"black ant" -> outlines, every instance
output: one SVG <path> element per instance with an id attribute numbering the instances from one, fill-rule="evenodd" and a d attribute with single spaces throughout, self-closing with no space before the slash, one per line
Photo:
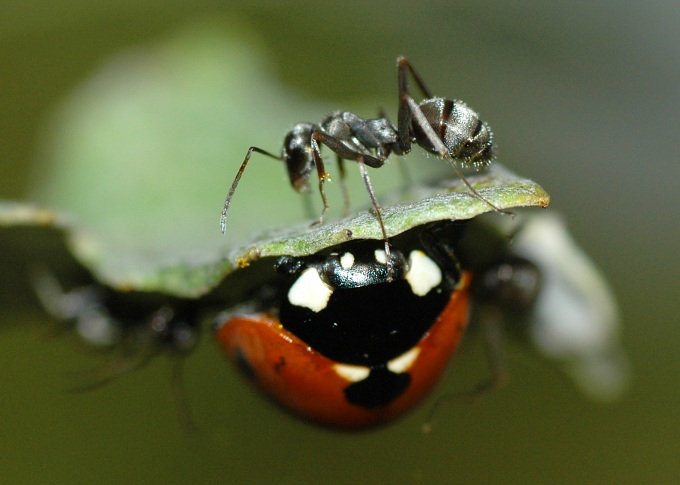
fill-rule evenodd
<path id="1" fill-rule="evenodd" d="M 457 164 L 478 168 L 486 166 L 494 159 L 494 148 L 491 131 L 488 125 L 480 119 L 478 114 L 461 101 L 434 97 L 405 56 L 397 59 L 399 96 L 398 129 L 383 115 L 374 119 L 365 119 L 349 112 L 337 111 L 330 114 L 320 124 L 304 123 L 296 124 L 286 135 L 280 157 L 255 146 L 250 147 L 228 193 L 221 215 L 221 232 L 226 233 L 226 216 L 233 195 L 253 152 L 259 153 L 285 162 L 292 187 L 299 192 L 308 190 L 312 170 L 316 168 L 323 210 L 316 224 L 322 224 L 329 207 L 324 186 L 328 176 L 320 152 L 320 144 L 325 145 L 337 155 L 341 183 L 347 207 L 348 199 L 344 183 L 344 159 L 356 161 L 370 197 L 383 235 L 388 261 L 390 253 L 388 239 L 382 216 L 382 211 L 374 192 L 366 167 L 381 168 L 390 154 L 404 155 L 410 152 L 412 142 L 450 162 L 458 176 L 465 184 L 473 196 L 482 200 L 498 211 L 506 213 L 482 197 L 466 179 Z M 417 104 L 410 93 L 408 83 L 409 72 L 426 99 Z"/>

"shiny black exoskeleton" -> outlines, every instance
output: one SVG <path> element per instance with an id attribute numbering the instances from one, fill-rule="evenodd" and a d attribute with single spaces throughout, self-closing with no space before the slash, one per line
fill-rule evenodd
<path id="1" fill-rule="evenodd" d="M 329 256 L 300 258 L 282 257 L 277 264 L 277 270 L 296 278 L 296 284 L 304 279 L 303 272 L 309 269 L 320 276 L 308 286 L 307 294 L 315 293 L 313 285 L 329 287 L 328 299 L 317 306 L 305 301 L 293 301 L 292 292 L 283 300 L 279 310 L 279 319 L 286 328 L 324 355 L 337 361 L 349 364 L 379 367 L 412 348 L 430 328 L 447 303 L 458 279 L 444 277 L 424 295 L 416 295 L 407 277 L 411 269 L 406 255 L 395 248 L 392 252 L 392 274 L 388 275 L 386 260 L 375 258 L 376 241 L 362 241 L 339 248 L 338 252 Z M 342 260 L 351 255 L 351 265 Z"/>

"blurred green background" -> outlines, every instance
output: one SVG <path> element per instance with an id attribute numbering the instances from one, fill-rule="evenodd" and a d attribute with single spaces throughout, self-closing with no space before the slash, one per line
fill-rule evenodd
<path id="1" fill-rule="evenodd" d="M 81 482 L 142 483 L 226 482 L 243 483 L 444 483 L 473 482 L 572 483 L 576 482 L 669 483 L 680 481 L 680 433 L 678 367 L 679 216 L 678 115 L 680 108 L 680 6 L 670 2 L 525 2 L 508 6 L 495 2 L 233 2 L 138 2 L 2 2 L 0 10 L 0 198 L 34 199 L 55 175 L 49 137 L 67 118 L 50 118 L 65 100 L 112 57 L 139 47 L 162 44 L 210 19 L 219 19 L 230 39 L 253 56 L 253 69 L 271 76 L 269 92 L 251 98 L 236 89 L 217 111 L 253 112 L 232 126 L 205 128 L 209 134 L 232 130 L 239 144 L 225 147 L 223 165 L 208 170 L 195 159 L 188 164 L 210 175 L 201 203 L 213 207 L 214 227 L 227 186 L 248 145 L 278 151 L 285 130 L 296 121 L 320 119 L 329 109 L 346 109 L 368 116 L 383 107 L 394 120 L 396 112 L 396 56 L 408 55 L 436 94 L 464 99 L 492 125 L 502 163 L 542 184 L 553 198 L 552 209 L 565 215 L 576 238 L 608 277 L 621 305 L 624 342 L 635 372 L 630 392 L 616 404 L 593 404 L 548 366 L 514 346 L 510 354 L 511 385 L 480 402 L 450 405 L 427 436 L 418 432 L 432 400 L 398 423 L 366 434 L 339 434 L 312 427 L 284 414 L 243 385 L 205 333 L 203 346 L 186 361 L 185 386 L 201 434 L 189 438 L 177 422 L 165 358 L 93 392 L 75 395 L 63 392 L 69 371 L 93 367 L 100 361 L 67 338 L 47 339 L 46 319 L 36 306 L 12 253 L 2 255 L 0 346 L 3 371 L 0 378 L 0 474 L 7 483 Z M 476 353 L 456 361 L 442 389 L 474 381 L 484 362 Z M 283 179 L 283 169 L 274 165 L 274 203 L 296 214 L 301 206 Z M 246 176 L 239 197 L 250 191 L 271 196 L 256 174 L 273 162 L 264 162 Z M 233 69 L 236 80 L 251 72 Z"/>

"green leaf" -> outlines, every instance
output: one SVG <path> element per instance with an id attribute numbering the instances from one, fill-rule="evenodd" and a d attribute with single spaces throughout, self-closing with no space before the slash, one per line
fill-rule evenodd
<path id="1" fill-rule="evenodd" d="M 186 297 L 198 297 L 210 291 L 232 272 L 261 258 L 285 255 L 309 255 L 344 242 L 359 239 L 381 239 L 382 235 L 375 216 L 371 211 L 364 211 L 345 219 L 318 226 L 305 225 L 271 230 L 254 237 L 251 242 L 228 251 L 226 256 L 198 262 L 178 257 L 177 262 L 164 265 L 143 265 L 143 255 L 153 251 L 152 247 L 118 258 L 115 254 L 103 252 L 99 249 L 107 244 L 97 232 L 72 221 L 70 217 L 55 211 L 40 209 L 33 205 L 0 200 L 0 225 L 8 227 L 21 225 L 46 226 L 64 230 L 75 256 L 104 283 L 120 290 L 151 291 Z M 388 236 L 392 237 L 413 228 L 436 221 L 469 219 L 494 210 L 488 204 L 474 197 L 459 183 L 437 186 L 416 186 L 398 195 L 403 202 L 383 207 L 383 216 Z M 488 202 L 504 209 L 533 206 L 546 207 L 550 199 L 542 188 L 530 180 L 522 179 L 497 164 L 487 173 L 467 178 Z"/>
<path id="2" fill-rule="evenodd" d="M 351 217 L 319 226 L 311 226 L 307 223 L 301 226 L 285 227 L 265 232 L 254 238 L 251 242 L 230 251 L 225 258 L 198 265 L 184 262 L 144 274 L 121 271 L 119 266 L 108 264 L 101 267 L 105 274 L 105 279 L 116 286 L 151 291 L 160 291 L 188 297 L 200 296 L 213 288 L 225 277 L 240 267 L 244 267 L 261 258 L 285 255 L 301 256 L 313 254 L 327 248 L 356 239 L 381 239 L 382 235 L 375 215 L 368 211 L 363 211 Z M 472 196 L 461 182 L 446 186 L 418 186 L 400 195 L 404 202 L 383 207 L 383 216 L 388 237 L 392 237 L 413 228 L 436 221 L 469 219 L 494 210 L 490 205 Z M 468 178 L 486 200 L 500 208 L 507 209 L 532 206 L 547 207 L 550 198 L 541 187 L 529 180 L 521 179 L 497 164 L 488 173 Z M 80 241 L 76 239 L 75 248 L 81 248 Z"/>
<path id="3" fill-rule="evenodd" d="M 388 237 L 393 237 L 415 227 L 438 221 L 451 220 L 466 220 L 494 210 L 490 203 L 501 209 L 508 209 L 531 206 L 548 207 L 550 197 L 540 186 L 529 180 L 521 178 L 496 163 L 490 170 L 482 175 L 474 175 L 467 178 L 487 202 L 474 197 L 460 180 L 432 186 L 419 185 L 397 195 L 401 202 L 383 207 L 383 219 Z M 300 256 L 313 254 L 323 249 L 356 239 L 382 239 L 382 233 L 373 212 L 363 211 L 349 218 L 316 227 L 298 227 L 262 235 L 259 239 L 248 245 L 231 253 L 229 259 L 232 264 L 247 264 L 256 258 L 285 255 Z"/>

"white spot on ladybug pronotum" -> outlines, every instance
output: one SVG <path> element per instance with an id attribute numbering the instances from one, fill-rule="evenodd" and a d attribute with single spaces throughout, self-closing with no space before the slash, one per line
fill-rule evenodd
<path id="1" fill-rule="evenodd" d="M 349 252 L 345 252 L 340 258 L 340 264 L 343 269 L 348 270 L 352 268 L 354 264 L 355 259 L 353 254 Z"/>
<path id="2" fill-rule="evenodd" d="M 315 268 L 306 268 L 289 289 L 288 294 L 288 299 L 291 304 L 296 306 L 308 308 L 314 312 L 318 312 L 324 309 L 327 305 L 333 290 L 321 280 L 320 276 Z"/>
<path id="3" fill-rule="evenodd" d="M 409 256 L 409 270 L 406 275 L 406 279 L 411 287 L 414 294 L 418 296 L 424 296 L 431 290 L 441 284 L 442 280 L 442 274 L 441 270 L 437 264 L 423 252 L 418 250 L 413 250 Z"/>
<path id="4" fill-rule="evenodd" d="M 341 377 L 350 382 L 357 382 L 361 381 L 365 379 L 369 376 L 370 372 L 370 368 L 363 366 L 352 365 L 346 364 L 335 364 L 333 367 L 334 371 Z"/>
<path id="5" fill-rule="evenodd" d="M 385 264 L 387 263 L 387 256 L 384 250 L 380 249 L 376 250 L 375 249 L 374 255 L 375 259 L 378 263 Z"/>
<path id="6" fill-rule="evenodd" d="M 408 371 L 415 361 L 420 353 L 420 349 L 417 347 L 413 347 L 413 348 L 394 359 L 388 362 L 387 367 L 391 372 L 398 374 L 403 373 Z"/>

